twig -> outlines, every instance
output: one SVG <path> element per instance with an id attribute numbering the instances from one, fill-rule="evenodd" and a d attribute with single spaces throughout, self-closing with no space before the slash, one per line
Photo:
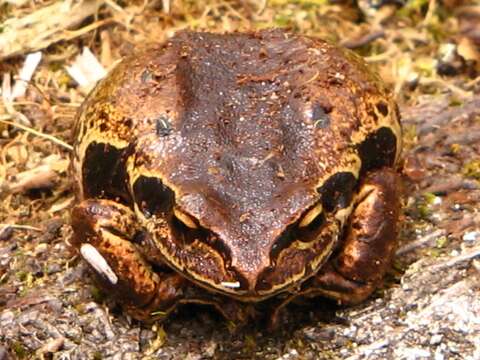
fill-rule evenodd
<path id="1" fill-rule="evenodd" d="M 423 245 L 428 244 L 440 237 L 446 235 L 446 234 L 445 230 L 441 229 L 439 229 L 424 236 L 412 242 L 405 245 L 397 250 L 396 255 L 402 255 L 404 254 L 412 251 Z"/>
<path id="2" fill-rule="evenodd" d="M 454 93 L 462 98 L 471 98 L 473 94 L 473 92 L 464 90 L 461 88 L 439 78 L 421 78 L 420 81 L 420 85 L 439 85 L 443 86 L 447 88 L 453 93 Z"/>
<path id="3" fill-rule="evenodd" d="M 385 32 L 382 28 L 381 30 L 371 31 L 373 32 L 368 33 L 356 38 L 350 39 L 345 39 L 347 40 L 341 42 L 341 45 L 347 48 L 352 49 L 358 48 L 378 39 L 385 36 Z"/>
<path id="4" fill-rule="evenodd" d="M 0 223 L 0 230 L 2 230 L 2 231 L 7 228 L 10 228 L 22 230 L 28 230 L 39 231 L 39 232 L 43 231 L 42 229 L 35 227 L 27 225 L 13 224 L 8 224 Z"/>
<path id="5" fill-rule="evenodd" d="M 388 49 L 388 50 L 382 53 L 365 57 L 364 59 L 369 63 L 381 62 L 390 60 L 396 55 L 397 51 L 396 49 Z"/>
<path id="6" fill-rule="evenodd" d="M 13 56 L 45 48 L 54 43 L 72 39 L 83 34 L 87 31 L 93 30 L 91 25 L 77 31 L 66 31 L 77 26 L 96 13 L 99 7 L 103 4 L 103 0 L 80 0 L 78 1 L 57 1 L 49 5 L 43 6 L 23 17 L 13 17 L 5 20 L 3 30 L 0 34 L 0 60 Z M 103 21 L 93 24 L 93 29 L 106 23 Z"/>
<path id="7" fill-rule="evenodd" d="M 10 121 L 4 119 L 4 118 L 0 117 L 0 122 L 1 122 L 8 125 L 13 126 L 28 132 L 35 135 L 51 141 L 71 151 L 73 150 L 73 147 L 67 143 L 51 135 L 45 134 L 29 127 Z M 9 116 L 7 116 L 7 118 L 12 118 Z"/>
<path id="8" fill-rule="evenodd" d="M 440 270 L 454 266 L 458 264 L 472 259 L 480 256 L 480 247 L 476 246 L 478 247 L 473 248 L 472 250 L 460 255 L 438 264 L 431 266 L 432 271 L 439 270 Z"/>
<path id="9" fill-rule="evenodd" d="M 429 3 L 427 12 L 423 21 L 424 24 L 427 25 L 430 23 L 433 16 L 435 12 L 437 7 L 437 3 L 436 0 L 429 0 Z"/>

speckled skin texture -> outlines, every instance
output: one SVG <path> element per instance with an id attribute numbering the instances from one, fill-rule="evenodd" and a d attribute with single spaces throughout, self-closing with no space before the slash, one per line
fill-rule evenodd
<path id="1" fill-rule="evenodd" d="M 75 247 L 88 242 L 97 248 L 120 279 L 118 284 L 106 284 L 126 305 L 138 317 L 146 317 L 150 311 L 172 309 L 176 302 L 204 298 L 208 290 L 224 295 L 211 295 L 217 304 L 228 297 L 247 302 L 257 302 L 280 294 L 287 299 L 298 296 L 327 295 L 345 303 L 360 302 L 374 290 L 389 265 L 395 244 L 398 213 L 397 176 L 393 170 L 401 149 L 400 127 L 396 105 L 378 77 L 356 55 L 320 40 L 291 35 L 278 29 L 253 33 L 218 34 L 181 32 L 169 41 L 138 53 L 122 62 L 97 86 L 84 103 L 77 118 L 73 167 L 80 203 L 72 212 Z M 309 211 L 318 207 L 322 210 L 309 226 L 298 226 Z M 195 224 L 195 229 L 185 225 L 175 214 L 176 209 Z M 206 289 L 187 297 L 192 283 Z"/>

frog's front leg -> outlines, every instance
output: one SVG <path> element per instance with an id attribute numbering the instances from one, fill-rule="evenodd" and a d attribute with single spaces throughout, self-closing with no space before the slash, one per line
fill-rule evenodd
<path id="1" fill-rule="evenodd" d="M 385 168 L 368 174 L 360 187 L 350 219 L 350 224 L 345 235 L 345 239 L 336 256 L 326 264 L 312 280 L 311 289 L 312 293 L 323 295 L 335 299 L 343 304 L 354 304 L 363 301 L 376 289 L 390 266 L 397 245 L 397 224 L 400 206 L 400 189 L 398 176 L 393 170 Z"/>
<path id="2" fill-rule="evenodd" d="M 185 281 L 181 276 L 175 273 L 156 273 L 141 255 L 132 241 L 139 235 L 140 230 L 136 223 L 136 216 L 128 207 L 110 200 L 89 199 L 82 202 L 72 210 L 72 225 L 74 233 L 72 242 L 95 272 L 102 288 L 116 297 L 131 316 L 138 319 L 148 319 L 153 311 L 169 312 L 183 296 Z"/>

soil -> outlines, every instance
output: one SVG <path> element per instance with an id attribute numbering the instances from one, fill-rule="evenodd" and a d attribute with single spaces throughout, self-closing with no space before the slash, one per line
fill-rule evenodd
<path id="1" fill-rule="evenodd" d="M 5 76 L 2 84 L 3 106 L 0 101 L 0 119 L 19 122 L 34 132 L 0 122 L 0 343 L 0 359 L 35 358 L 76 359 L 433 359 L 480 359 L 480 93 L 478 46 L 480 42 L 480 6 L 463 2 L 425 3 L 417 8 L 411 2 L 391 8 L 355 8 L 337 4 L 308 6 L 302 1 L 289 4 L 276 0 L 261 10 L 255 2 L 200 2 L 196 4 L 164 1 L 172 6 L 169 14 L 158 4 L 148 9 L 136 4 L 102 5 L 99 20 L 88 17 L 80 26 L 105 22 L 71 39 L 63 39 L 42 50 L 44 58 L 24 96 L 10 103 L 5 100 Z M 70 137 L 73 115 L 86 92 L 67 76 L 65 65 L 72 63 L 83 46 L 90 46 L 106 68 L 142 41 L 151 41 L 156 30 L 165 37 L 189 21 L 188 25 L 222 30 L 263 26 L 293 26 L 295 31 L 326 37 L 355 49 L 377 68 L 398 97 L 404 133 L 404 150 L 401 171 L 405 188 L 400 240 L 395 263 L 382 288 L 367 301 L 355 307 L 342 307 L 321 298 L 312 303 L 287 307 L 282 327 L 270 333 L 261 322 L 239 327 L 226 321 L 208 307 L 183 306 L 163 323 L 147 324 L 132 320 L 107 296 L 95 287 L 86 266 L 67 243 L 70 236 L 69 209 L 73 203 L 71 180 L 67 174 Z M 17 73 L 25 59 L 16 51 L 15 55 L 0 57 L 0 74 Z M 36 10 L 29 5 L 3 5 L 11 17 L 20 18 Z M 444 44 L 453 44 L 455 51 L 450 57 L 442 56 Z M 321 30 L 334 23 L 339 25 L 334 32 Z"/>

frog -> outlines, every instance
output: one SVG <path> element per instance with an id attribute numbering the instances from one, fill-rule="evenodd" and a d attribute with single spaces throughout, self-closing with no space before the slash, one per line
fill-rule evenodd
<path id="1" fill-rule="evenodd" d="M 324 40 L 279 29 L 221 33 L 183 30 L 164 42 L 147 45 L 125 58 L 89 93 L 76 115 L 71 170 L 77 201 L 71 212 L 72 238 L 70 242 L 92 270 L 102 289 L 120 304 L 128 315 L 142 321 L 165 318 L 181 304 L 196 303 L 212 305 L 227 318 L 239 322 L 251 317 L 262 304 L 272 304 L 272 318 L 276 319 L 283 306 L 299 299 L 329 298 L 344 306 L 362 303 L 380 286 L 391 265 L 397 244 L 401 195 L 398 167 L 402 144 L 400 116 L 394 97 L 377 73 L 358 54 Z"/>

